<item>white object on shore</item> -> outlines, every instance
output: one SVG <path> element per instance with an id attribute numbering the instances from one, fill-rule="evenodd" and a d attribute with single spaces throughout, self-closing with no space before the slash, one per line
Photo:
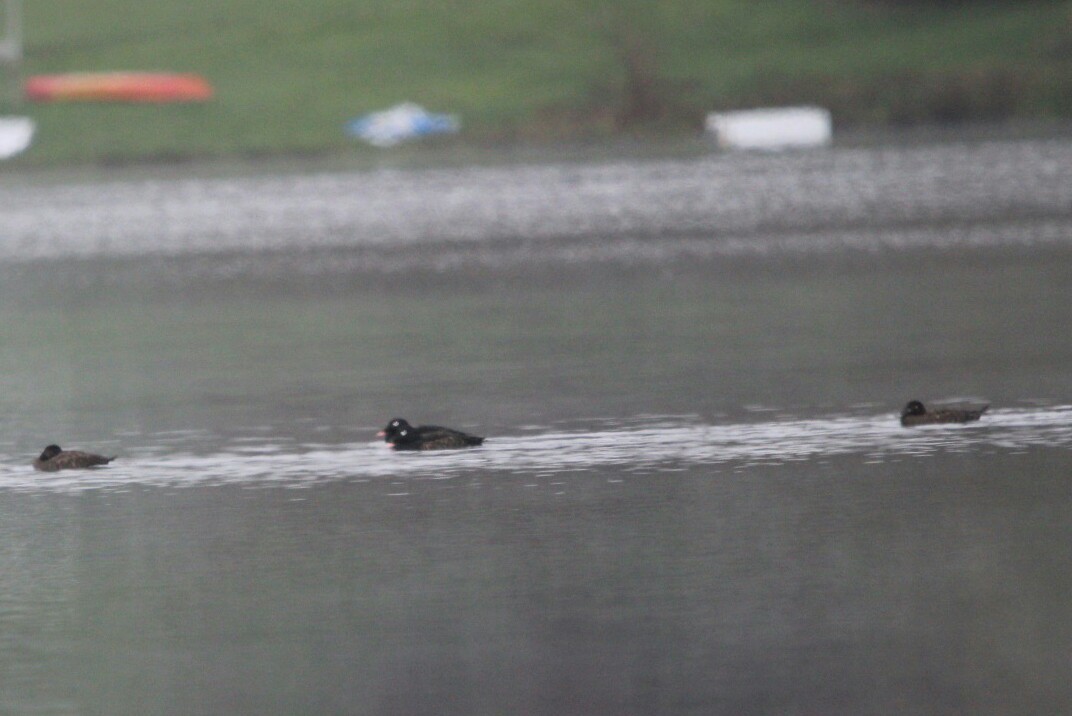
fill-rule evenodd
<path id="1" fill-rule="evenodd" d="M 832 140 L 832 117 L 828 110 L 818 107 L 800 107 L 774 108 L 708 114 L 705 124 L 706 130 L 714 135 L 719 145 L 724 148 L 777 150 L 786 148 L 827 146 Z"/>
<path id="2" fill-rule="evenodd" d="M 0 159 L 8 159 L 22 152 L 30 146 L 35 130 L 35 123 L 30 117 L 0 117 Z"/>

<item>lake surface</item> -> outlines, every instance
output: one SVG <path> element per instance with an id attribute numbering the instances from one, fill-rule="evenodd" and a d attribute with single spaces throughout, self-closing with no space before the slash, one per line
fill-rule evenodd
<path id="1" fill-rule="evenodd" d="M 959 714 L 1060 713 L 1072 710 L 1072 251 L 1072 140 L 1056 139 L 841 148 L 809 154 L 704 156 L 216 177 L 114 173 L 92 182 L 7 174 L 0 179 L 0 714 Z M 374 437 L 393 416 L 454 426 L 489 437 L 482 449 L 398 455 Z M 896 415 L 909 399 L 991 404 L 978 424 L 902 429 Z M 36 474 L 29 464 L 48 442 L 120 456 L 105 470 Z"/>

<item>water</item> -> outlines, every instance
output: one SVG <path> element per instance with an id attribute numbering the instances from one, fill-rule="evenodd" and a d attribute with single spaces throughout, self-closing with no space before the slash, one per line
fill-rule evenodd
<path id="1" fill-rule="evenodd" d="M 1060 139 L 844 149 L 829 152 L 230 177 L 115 175 L 96 182 L 0 177 L 0 714 L 290 713 L 425 714 L 1058 713 L 1069 709 L 1072 393 L 1072 143 Z M 373 436 L 393 416 L 455 426 L 490 437 L 477 451 L 396 455 Z M 988 401 L 992 409 L 975 424 L 901 429 L 895 415 L 908 399 Z M 107 470 L 39 474 L 28 464 L 49 441 L 120 456 Z"/>

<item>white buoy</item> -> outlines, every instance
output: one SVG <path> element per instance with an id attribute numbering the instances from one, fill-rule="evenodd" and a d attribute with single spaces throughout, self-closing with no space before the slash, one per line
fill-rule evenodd
<path id="1" fill-rule="evenodd" d="M 792 148 L 826 146 L 832 141 L 832 117 L 828 110 L 818 107 L 801 107 L 771 108 L 708 114 L 705 124 L 706 130 L 714 135 L 720 147 L 735 149 L 753 149 L 774 150 Z"/>
<path id="2" fill-rule="evenodd" d="M 30 117 L 0 117 L 0 160 L 12 157 L 22 152 L 30 146 L 35 130 L 35 123 Z"/>

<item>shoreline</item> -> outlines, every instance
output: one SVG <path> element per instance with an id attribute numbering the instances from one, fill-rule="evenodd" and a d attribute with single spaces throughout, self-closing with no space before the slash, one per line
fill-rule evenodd
<path id="1" fill-rule="evenodd" d="M 158 155 L 125 158 L 103 157 L 82 161 L 37 161 L 25 155 L 0 163 L 0 184 L 31 182 L 99 181 L 143 176 L 216 177 L 271 174 L 438 169 L 457 167 L 526 165 L 698 157 L 742 152 L 720 149 L 709 135 L 698 132 L 659 134 L 618 134 L 601 137 L 508 141 L 483 141 L 470 137 L 436 138 L 380 149 L 355 142 L 344 148 L 288 151 Z M 969 142 L 1072 139 L 1072 120 L 1019 120 L 902 126 L 888 125 L 863 125 L 835 128 L 832 149 L 887 146 L 919 146 Z M 823 150 L 791 150 L 787 152 Z"/>

